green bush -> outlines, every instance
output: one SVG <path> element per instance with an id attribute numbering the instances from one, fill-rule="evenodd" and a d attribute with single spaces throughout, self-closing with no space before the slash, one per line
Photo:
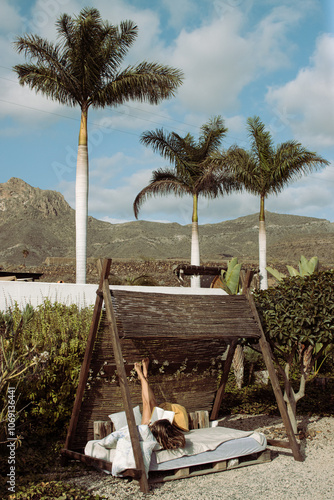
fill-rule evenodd
<path id="1" fill-rule="evenodd" d="M 105 498 L 98 495 L 92 495 L 83 489 L 60 481 L 41 481 L 41 482 L 29 484 L 20 488 L 20 492 L 14 494 L 9 496 L 9 500 L 42 500 L 46 499 L 63 500 L 99 500 Z"/>
<path id="2" fill-rule="evenodd" d="M 266 385 L 260 384 L 253 384 L 245 386 L 240 389 L 236 387 L 235 381 L 233 375 L 231 375 L 228 382 L 220 411 L 220 416 L 231 414 L 242 414 L 257 415 L 261 414 L 272 415 L 279 415 L 277 404 L 271 384 Z M 326 378 L 326 385 L 322 387 L 317 384 L 317 380 L 313 379 L 309 381 L 305 397 L 298 402 L 297 415 L 312 415 L 332 417 L 334 405 L 334 377 Z M 296 390 L 299 382 L 293 382 Z"/>
<path id="3" fill-rule="evenodd" d="M 287 408 L 295 433 L 297 428 L 296 417 L 297 410 L 296 406 L 298 401 L 305 396 L 306 383 L 309 379 L 313 369 L 314 376 L 319 370 L 321 365 L 333 348 L 334 342 L 334 270 L 329 271 L 315 272 L 310 275 L 285 278 L 276 287 L 254 293 L 256 303 L 261 319 L 265 335 L 271 347 L 278 371 L 284 383 L 284 398 Z M 299 385 L 297 390 L 294 383 L 297 378 L 297 368 L 298 366 Z"/>
<path id="4" fill-rule="evenodd" d="M 334 345 L 334 270 L 329 271 L 317 272 L 305 277 L 297 277 L 286 278 L 275 287 L 255 293 L 254 296 L 266 336 L 272 347 L 284 358 L 284 352 L 289 351 L 296 345 L 308 347 L 322 344 L 324 347 L 319 357 L 323 354 L 326 347 Z M 319 351 L 313 353 L 315 359 Z"/>
<path id="5" fill-rule="evenodd" d="M 55 302 L 46 301 L 30 313 L 29 321 L 22 323 L 23 314 L 16 305 L 11 309 L 2 314 L 2 324 L 6 326 L 3 336 L 6 353 L 13 353 L 14 358 L 20 361 L 21 371 L 30 363 L 28 370 L 10 381 L 16 386 L 17 406 L 16 410 L 18 419 L 16 428 L 21 432 L 34 430 L 40 436 L 55 433 L 63 432 L 67 426 L 71 413 L 92 316 L 92 307 L 87 307 L 80 310 L 76 305 L 68 306 Z M 1 402 L 5 403 L 7 386 L 0 393 Z M 30 355 L 24 357 L 25 352 Z"/>

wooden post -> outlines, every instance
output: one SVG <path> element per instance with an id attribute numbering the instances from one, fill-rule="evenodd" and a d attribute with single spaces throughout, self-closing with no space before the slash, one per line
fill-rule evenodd
<path id="1" fill-rule="evenodd" d="M 189 428 L 190 430 L 197 429 L 198 427 L 198 414 L 197 416 L 196 412 L 190 412 L 188 413 L 189 423 Z"/>
<path id="2" fill-rule="evenodd" d="M 189 429 L 207 428 L 210 426 L 209 423 L 209 412 L 207 411 L 199 410 L 201 411 L 192 412 L 188 413 L 189 423 Z"/>
<path id="3" fill-rule="evenodd" d="M 112 432 L 111 429 L 112 428 L 111 421 L 104 421 L 98 420 L 100 421 L 94 421 L 94 440 L 98 440 L 102 439 L 108 435 Z"/>
<path id="4" fill-rule="evenodd" d="M 298 443 L 297 443 L 293 429 L 287 410 L 276 373 L 272 358 L 270 347 L 265 337 L 252 294 L 248 294 L 248 300 L 254 316 L 259 325 L 261 335 L 259 342 L 263 356 L 269 375 L 280 413 L 286 430 L 291 450 L 296 461 L 303 461 L 303 459 Z"/>
<path id="5" fill-rule="evenodd" d="M 88 377 L 89 369 L 100 318 L 103 302 L 102 288 L 104 280 L 108 278 L 111 264 L 111 260 L 104 260 L 103 267 L 101 265 L 101 275 L 94 308 L 93 315 L 88 337 L 84 358 L 81 368 L 79 377 L 79 381 L 72 413 L 65 444 L 65 450 L 71 448 L 76 430 L 83 397 Z"/>
<path id="6" fill-rule="evenodd" d="M 120 345 L 116 319 L 112 303 L 108 280 L 106 277 L 103 281 L 103 295 L 107 319 L 112 342 L 116 367 L 126 416 L 136 465 L 136 468 L 142 472 L 139 481 L 141 492 L 148 493 L 149 491 L 148 481 L 145 473 L 145 469 L 143 457 L 141 450 L 137 428 L 133 411 L 133 407 L 131 403 L 130 392 L 127 381 L 127 377 L 124 365 L 122 352 Z"/>
<path id="7" fill-rule="evenodd" d="M 225 389 L 227 383 L 230 370 L 234 354 L 236 348 L 237 342 L 236 340 L 232 340 L 231 344 L 229 346 L 227 357 L 225 361 L 224 366 L 221 384 L 217 392 L 214 402 L 213 408 L 210 416 L 210 420 L 217 420 L 219 411 L 224 395 Z"/>
<path id="8" fill-rule="evenodd" d="M 196 413 L 198 416 L 198 425 L 200 429 L 203 428 L 209 428 L 209 416 L 208 411 L 196 411 Z"/>
<path id="9" fill-rule="evenodd" d="M 247 269 L 247 270 L 240 273 L 240 275 L 242 286 L 242 294 L 245 295 L 249 289 L 254 275 L 254 271 L 252 270 Z"/>

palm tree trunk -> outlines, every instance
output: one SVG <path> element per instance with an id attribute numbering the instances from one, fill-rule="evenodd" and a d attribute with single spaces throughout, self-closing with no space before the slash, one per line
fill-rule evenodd
<path id="1" fill-rule="evenodd" d="M 76 254 L 76 283 L 81 284 L 86 284 L 87 239 L 88 200 L 88 157 L 87 134 L 87 108 L 82 107 L 79 137 L 76 176 Z"/>
<path id="2" fill-rule="evenodd" d="M 198 225 L 198 210 L 197 212 L 198 202 L 197 196 L 195 193 L 193 196 L 193 204 L 192 227 L 191 250 L 191 265 L 195 265 L 199 266 L 200 264 L 199 236 Z M 193 275 L 191 278 L 191 288 L 200 288 L 200 276 Z"/>
<path id="3" fill-rule="evenodd" d="M 264 201 L 264 197 L 265 196 L 261 195 L 260 202 L 259 228 L 259 262 L 260 284 L 260 290 L 264 290 L 268 288 L 267 272 L 266 267 L 267 267 L 266 258 L 266 233 L 265 222 Z"/>

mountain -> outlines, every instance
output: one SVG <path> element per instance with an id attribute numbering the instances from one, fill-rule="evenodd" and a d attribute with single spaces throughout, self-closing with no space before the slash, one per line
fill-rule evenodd
<path id="1" fill-rule="evenodd" d="M 0 185 L 0 265 L 23 263 L 23 251 L 28 249 L 27 265 L 39 265 L 49 257 L 75 259 L 75 213 L 60 193 L 32 187 L 20 179 L 12 178 L 7 182 Z M 180 259 L 189 260 L 190 252 L 191 224 L 182 226 L 176 223 L 161 223 L 138 221 L 120 224 L 112 224 L 89 217 L 87 236 L 87 256 L 95 258 L 105 257 L 134 259 Z M 329 265 L 334 264 L 334 224 L 325 219 L 279 214 L 266 212 L 268 262 L 296 263 L 302 254 L 309 258 L 317 254 L 321 263 Z M 258 258 L 258 215 L 255 214 L 220 223 L 203 225 L 199 227 L 201 255 L 204 260 L 225 260 L 233 256 L 256 262 Z"/>

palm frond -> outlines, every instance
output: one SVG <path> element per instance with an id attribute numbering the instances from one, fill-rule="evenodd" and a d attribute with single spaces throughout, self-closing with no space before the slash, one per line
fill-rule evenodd
<path id="1" fill-rule="evenodd" d="M 138 35 L 137 26 L 130 20 L 121 22 L 119 27 L 103 21 L 98 10 L 94 8 L 83 8 L 77 18 L 64 14 L 57 20 L 58 43 L 54 45 L 36 35 L 27 35 L 16 40 L 15 45 L 18 52 L 23 54 L 36 64 L 18 65 L 14 67 L 22 85 L 27 84 L 36 91 L 63 103 L 72 105 L 78 103 L 86 106 L 103 107 L 107 105 L 117 105 L 132 99 L 157 103 L 161 100 L 173 96 L 178 86 L 182 83 L 183 73 L 176 69 L 154 63 L 143 62 L 135 66 L 130 66 L 122 71 L 120 67 L 124 57 Z M 43 84 L 43 74 L 46 80 Z"/>
<path id="2" fill-rule="evenodd" d="M 174 170 L 164 169 L 159 169 L 152 172 L 152 179 L 149 185 L 142 189 L 135 199 L 133 206 L 135 217 L 138 218 L 140 208 L 145 201 L 151 197 L 159 195 L 160 196 L 172 194 L 178 196 L 182 196 L 186 194 L 192 194 L 192 193 L 188 186 L 182 182 L 182 179 L 178 178 Z"/>
<path id="3" fill-rule="evenodd" d="M 181 158 L 183 153 L 182 142 L 180 145 L 180 139 L 178 135 L 174 133 L 165 133 L 163 129 L 157 129 L 154 131 L 146 131 L 141 135 L 140 142 L 146 146 L 151 146 L 153 151 L 158 153 L 164 158 L 168 159 L 171 163 L 175 165 Z"/>
<path id="4" fill-rule="evenodd" d="M 75 85 L 72 86 L 69 77 L 66 81 L 67 85 L 64 85 L 64 79 L 53 71 L 45 67 L 26 64 L 27 65 L 16 65 L 15 70 L 19 76 L 19 81 L 21 85 L 25 84 L 37 92 L 41 92 L 49 98 L 59 101 L 62 104 L 73 106 L 80 103 L 80 96 L 77 95 Z"/>
<path id="5" fill-rule="evenodd" d="M 239 189 L 243 186 L 248 192 L 255 194 L 262 192 L 264 188 L 263 184 L 264 180 L 261 171 L 258 167 L 258 162 L 251 152 L 249 152 L 233 144 L 222 156 L 222 163 L 228 171 L 232 171 L 234 174 L 236 183 L 241 185 Z"/>
<path id="6" fill-rule="evenodd" d="M 265 130 L 265 125 L 263 124 L 258 116 L 252 118 L 248 118 L 247 122 L 247 126 L 249 135 L 251 142 L 251 150 L 254 157 L 258 159 L 259 165 L 263 170 L 265 169 L 270 170 L 272 159 L 274 155 L 274 146 L 272 138 L 270 133 Z"/>
<path id="7" fill-rule="evenodd" d="M 74 76 L 80 83 L 80 90 L 85 99 L 90 98 L 90 102 L 94 100 L 94 95 L 99 89 L 103 87 L 105 79 L 112 78 L 117 71 L 125 52 L 124 48 L 122 48 L 123 41 L 121 36 L 127 37 L 121 34 L 119 28 L 102 21 L 99 12 L 95 9 L 84 9 L 77 18 L 73 19 L 66 14 L 61 17 L 58 22 L 58 36 L 62 43 L 64 63 L 67 67 L 68 72 Z M 125 25 L 130 29 L 130 24 Z M 128 39 L 126 43 L 130 43 Z"/>
<path id="8" fill-rule="evenodd" d="M 227 194 L 242 187 L 235 174 L 234 170 L 222 164 L 222 156 L 218 148 L 226 131 L 223 120 L 219 116 L 209 120 L 201 129 L 201 133 L 197 142 L 189 132 L 183 138 L 175 132 L 166 133 L 161 129 L 145 132 L 141 137 L 141 142 L 146 146 L 151 146 L 154 152 L 158 152 L 174 165 L 174 169 L 168 171 L 168 175 L 173 177 L 172 182 L 170 177 L 166 178 L 166 170 L 154 172 L 154 181 L 141 191 L 135 201 L 134 206 L 135 214 L 138 214 L 138 208 L 149 195 L 173 193 L 179 195 L 186 193 L 190 194 L 197 199 L 199 195 L 209 198 L 215 198 L 219 195 Z"/>
<path id="9" fill-rule="evenodd" d="M 131 47 L 138 35 L 138 27 L 132 21 L 128 20 L 120 23 L 119 45 L 122 55 L 124 56 L 128 49 Z"/>
<path id="10" fill-rule="evenodd" d="M 78 101 L 77 85 L 72 76 L 64 65 L 59 44 L 54 46 L 47 41 L 35 35 L 28 35 L 25 37 L 18 37 L 15 43 L 18 53 L 22 52 L 33 61 L 36 60 L 35 64 L 31 63 L 15 65 L 13 69 L 17 74 L 21 85 L 27 85 L 36 92 L 40 92 L 53 99 L 57 100 L 63 104 L 75 105 Z"/>
<path id="11" fill-rule="evenodd" d="M 221 156 L 212 158 L 208 157 L 201 165 L 201 175 L 199 175 L 194 183 L 194 192 L 202 195 L 208 198 L 215 198 L 220 195 L 225 195 L 235 191 L 239 191 L 242 189 L 242 185 L 238 181 L 233 171 L 225 165 L 221 163 Z"/>
<path id="12" fill-rule="evenodd" d="M 303 175 L 319 169 L 329 164 L 329 162 L 319 155 L 306 149 L 299 143 L 295 141 L 288 141 L 279 145 L 274 156 L 273 167 L 273 177 L 272 181 L 273 187 L 273 192 L 279 193 L 286 184 L 299 178 Z"/>
<path id="13" fill-rule="evenodd" d="M 106 83 L 103 89 L 97 99 L 96 105 L 100 106 L 99 99 L 105 104 L 113 104 L 118 105 L 131 100 L 137 100 L 141 102 L 148 102 L 151 104 L 158 104 L 161 100 L 173 97 L 177 88 L 182 82 L 183 74 L 180 70 L 154 63 L 143 62 L 136 66 L 129 66 L 122 71 L 117 73 L 112 81 Z"/>
<path id="14" fill-rule="evenodd" d="M 224 125 L 224 121 L 221 116 L 217 116 L 212 118 L 206 123 L 201 127 L 201 134 L 199 140 L 199 154 L 204 158 L 207 156 L 215 153 L 221 145 L 222 140 L 226 134 L 228 130 Z"/>

